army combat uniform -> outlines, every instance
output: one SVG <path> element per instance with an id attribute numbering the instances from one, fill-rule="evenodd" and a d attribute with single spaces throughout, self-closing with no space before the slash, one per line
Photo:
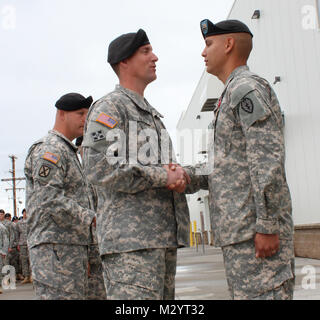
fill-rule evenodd
<path id="1" fill-rule="evenodd" d="M 28 235 L 27 229 L 28 225 L 27 224 L 27 219 L 23 219 L 18 222 L 16 226 L 18 233 L 18 244 L 20 248 L 20 257 L 22 272 L 23 276 L 28 278 L 31 276 L 30 263 L 29 250 L 27 244 L 27 233 Z"/>
<path id="2" fill-rule="evenodd" d="M 92 241 L 88 248 L 89 275 L 88 278 L 88 289 L 87 300 L 106 300 L 106 291 L 104 283 L 102 262 L 100 255 L 99 250 L 96 233 L 96 228 L 92 227 Z"/>
<path id="3" fill-rule="evenodd" d="M 6 256 L 8 254 L 9 242 L 8 232 L 4 225 L 0 223 L 0 288 L 1 290 L 3 274 L 2 273 L 2 269 L 5 264 L 4 261 L 5 260 L 2 256 L 2 255 Z"/>
<path id="4" fill-rule="evenodd" d="M 6 220 L 1 221 L 0 223 L 2 223 L 4 225 L 8 232 L 9 238 L 9 249 L 13 249 L 15 244 L 15 233 L 13 224 L 11 221 L 4 219 Z M 8 265 L 10 264 L 11 256 L 11 250 L 9 251 L 7 255 L 4 262 L 7 266 Z"/>
<path id="5" fill-rule="evenodd" d="M 228 78 L 221 98 L 215 109 L 215 118 L 212 125 L 214 132 L 209 149 L 209 161 L 214 162 L 214 171 L 208 176 L 210 206 L 212 229 L 215 236 L 215 245 L 222 247 L 229 288 L 232 299 L 291 299 L 294 285 L 294 260 L 292 211 L 290 194 L 285 175 L 285 151 L 282 115 L 277 97 L 267 81 L 249 71 L 248 66 L 242 66 L 235 69 Z M 279 234 L 280 240 L 280 249 L 275 255 L 263 259 L 255 257 L 254 237 L 256 233 L 269 234 Z"/>
<path id="6" fill-rule="evenodd" d="M 90 227 L 95 214 L 92 208 L 91 194 L 82 171 L 81 165 L 77 157 L 77 147 L 60 133 L 52 130 L 44 138 L 33 144 L 29 150 L 25 163 L 26 187 L 26 200 L 28 216 L 27 222 L 28 226 L 28 242 L 33 282 L 37 299 L 86 299 L 88 276 L 87 272 L 88 260 L 88 245 L 91 241 Z"/>
<path id="7" fill-rule="evenodd" d="M 19 243 L 19 239 L 17 223 L 13 222 L 12 221 L 12 225 L 14 233 L 14 240 L 12 250 L 10 253 L 10 260 L 9 258 L 10 265 L 12 265 L 15 269 L 17 275 L 20 274 L 21 274 L 21 265 L 19 259 L 20 261 L 20 256 L 19 252 L 17 248 Z"/>
<path id="8" fill-rule="evenodd" d="M 174 282 L 176 270 L 176 255 L 177 247 L 189 246 L 189 213 L 185 196 L 166 189 L 167 173 L 161 162 L 161 158 L 166 159 L 165 163 L 171 162 L 171 143 L 161 119 L 161 115 L 140 95 L 117 84 L 115 90 L 97 101 L 91 108 L 88 114 L 83 144 L 84 150 L 84 167 L 88 179 L 96 188 L 98 195 L 97 224 L 97 236 L 104 269 L 104 276 L 108 299 L 174 299 Z M 167 144 L 161 142 L 161 136 L 167 138 Z M 149 134 L 153 137 L 148 141 Z"/>

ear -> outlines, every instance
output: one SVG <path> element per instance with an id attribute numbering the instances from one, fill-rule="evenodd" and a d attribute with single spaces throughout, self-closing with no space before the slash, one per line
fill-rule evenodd
<path id="1" fill-rule="evenodd" d="M 119 63 L 119 67 L 125 69 L 129 68 L 128 67 L 128 59 L 125 59 Z"/>
<path id="2" fill-rule="evenodd" d="M 232 37 L 227 37 L 225 41 L 225 51 L 226 53 L 230 53 L 233 49 L 235 45 L 235 39 Z"/>

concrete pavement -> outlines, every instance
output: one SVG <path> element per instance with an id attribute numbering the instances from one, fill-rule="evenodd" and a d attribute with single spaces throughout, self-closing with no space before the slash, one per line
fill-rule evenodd
<path id="1" fill-rule="evenodd" d="M 229 298 L 221 250 L 210 246 L 205 246 L 203 251 L 203 247 L 199 246 L 197 252 L 196 248 L 186 248 L 178 250 L 178 260 L 176 280 L 176 300 L 228 300 Z M 296 282 L 294 300 L 320 300 L 320 260 L 300 258 L 296 258 Z M 10 289 L 6 290 L 3 289 L 3 294 L 0 294 L 0 300 L 30 300 L 34 299 L 32 284 L 28 284 L 22 285 L 18 282 L 15 290 Z"/>

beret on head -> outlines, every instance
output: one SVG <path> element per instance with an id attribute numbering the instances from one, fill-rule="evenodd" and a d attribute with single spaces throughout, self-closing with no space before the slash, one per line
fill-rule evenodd
<path id="1" fill-rule="evenodd" d="M 200 22 L 201 31 L 204 38 L 208 36 L 233 33 L 247 33 L 251 35 L 252 38 L 254 36 L 253 35 L 247 26 L 247 25 L 240 21 L 236 20 L 226 20 L 213 24 L 209 19 L 205 19 Z"/>
<path id="2" fill-rule="evenodd" d="M 73 111 L 78 110 L 83 108 L 87 108 L 88 109 L 91 105 L 94 99 L 90 96 L 86 98 L 80 94 L 76 93 L 70 93 L 63 95 L 55 104 L 56 108 L 61 110 L 68 111 Z"/>
<path id="3" fill-rule="evenodd" d="M 120 36 L 115 39 L 109 44 L 108 53 L 108 64 L 112 65 L 116 64 L 128 58 L 133 55 L 138 48 L 144 45 L 150 44 L 150 43 L 145 31 L 143 29 L 139 29 L 136 33 L 130 33 L 124 34 Z"/>

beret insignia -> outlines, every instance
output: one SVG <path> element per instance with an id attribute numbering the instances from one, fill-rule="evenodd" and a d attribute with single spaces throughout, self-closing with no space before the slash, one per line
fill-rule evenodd
<path id="1" fill-rule="evenodd" d="M 208 31 L 208 20 L 206 20 L 208 19 L 204 20 L 201 22 L 201 26 L 202 32 L 205 36 L 206 35 Z"/>

